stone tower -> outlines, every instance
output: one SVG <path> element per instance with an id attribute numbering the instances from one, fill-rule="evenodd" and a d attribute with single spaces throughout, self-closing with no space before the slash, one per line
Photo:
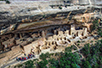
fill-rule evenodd
<path id="1" fill-rule="evenodd" d="M 88 32 L 87 34 L 87 28 L 83 28 L 83 36 L 87 36 Z"/>
<path id="2" fill-rule="evenodd" d="M 70 26 L 70 35 L 72 35 L 75 31 L 75 25 L 73 24 L 71 25 Z"/>

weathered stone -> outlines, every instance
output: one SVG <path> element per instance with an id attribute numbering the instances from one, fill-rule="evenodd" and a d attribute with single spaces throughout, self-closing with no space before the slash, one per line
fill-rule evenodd
<path id="1" fill-rule="evenodd" d="M 58 31 L 58 35 L 61 35 L 59 36 L 63 35 L 63 31 Z"/>
<path id="2" fill-rule="evenodd" d="M 47 49 L 47 46 L 43 45 L 45 46 L 41 46 L 40 49 L 42 50 Z"/>
<path id="3" fill-rule="evenodd" d="M 69 33 L 69 30 L 66 30 L 65 32 L 65 36 L 66 34 L 68 37 Z"/>
<path id="4" fill-rule="evenodd" d="M 47 40 L 53 40 L 52 36 L 47 38 L 49 39 Z"/>
<path id="5" fill-rule="evenodd" d="M 55 44 L 54 46 L 53 44 L 50 48 L 51 51 L 55 50 L 56 48 Z"/>

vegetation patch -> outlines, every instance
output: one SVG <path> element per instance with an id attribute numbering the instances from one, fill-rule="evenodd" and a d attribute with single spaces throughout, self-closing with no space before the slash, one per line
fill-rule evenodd
<path id="1" fill-rule="evenodd" d="M 62 9 L 61 5 L 60 7 L 59 5 L 59 9 Z"/>
<path id="2" fill-rule="evenodd" d="M 10 1 L 8 0 L 5 1 L 7 2 L 5 3 L 10 4 Z"/>

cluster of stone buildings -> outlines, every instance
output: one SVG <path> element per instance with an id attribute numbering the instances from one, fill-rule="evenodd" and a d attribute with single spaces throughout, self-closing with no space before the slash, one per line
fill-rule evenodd
<path id="1" fill-rule="evenodd" d="M 68 31 L 68 29 L 64 31 L 63 30 L 65 28 L 64 26 L 64 28 L 59 28 L 55 30 L 52 31 L 52 36 L 51 33 L 45 32 L 47 31 L 42 31 L 42 38 L 39 39 L 39 40 L 32 42 L 32 43 L 25 46 L 24 47 L 24 51 L 27 55 L 28 54 L 32 52 L 35 54 L 39 54 L 42 50 L 47 49 L 51 48 L 50 49 L 50 50 L 54 50 L 58 47 L 56 46 L 66 46 L 67 47 L 73 44 L 78 41 L 82 41 L 80 40 L 83 39 L 87 38 L 88 34 L 87 27 L 83 27 L 82 29 L 78 28 L 77 29 L 76 31 L 75 25 L 70 25 L 70 29 Z M 46 39 L 46 34 L 47 36 L 49 33 L 49 37 L 48 35 L 47 38 Z M 62 31 L 60 30 L 61 29 L 62 29 Z"/>
<path id="2" fill-rule="evenodd" d="M 0 61 L 6 62 L 16 57 L 25 53 L 25 54 L 34 53 L 32 54 L 39 55 L 43 50 L 50 49 L 48 50 L 52 51 L 56 50 L 59 47 L 61 46 L 66 47 L 73 45 L 75 42 L 80 41 L 83 39 L 85 39 L 90 40 L 86 38 L 88 37 L 88 34 L 87 27 L 81 27 L 74 24 L 69 24 L 71 25 L 61 25 L 60 27 L 56 26 L 58 27 L 49 28 L 46 30 L 44 30 L 40 32 L 35 32 L 27 34 L 18 34 L 14 35 L 16 37 L 14 38 L 12 38 L 13 35 L 11 35 L 11 38 L 12 41 L 15 39 L 15 41 L 13 42 L 11 42 L 10 40 L 5 41 L 1 44 L 4 45 L 7 47 L 10 47 L 11 50 L 9 51 L 4 52 L 6 53 L 1 53 L 0 56 L 1 56 L 0 59 L 1 57 Z M 28 39 L 30 43 L 26 43 L 28 42 Z M 12 53 L 9 55 L 7 54 Z M 2 60 L 5 59 L 5 61 Z"/>
<path id="3" fill-rule="evenodd" d="M 91 24 L 86 23 L 82 23 L 84 24 L 82 27 L 82 24 L 78 25 L 76 21 L 72 19 L 71 21 L 65 20 L 55 20 L 40 22 L 41 23 L 40 26 L 36 24 L 34 26 L 23 28 L 24 30 L 20 29 L 22 30 L 15 31 L 14 33 L 9 33 L 1 36 L 0 38 L 2 41 L 1 40 L 0 53 L 0 59 L 1 57 L 0 61 L 3 61 L 0 63 L 4 63 L 15 58 L 16 57 L 24 55 L 22 54 L 27 54 L 32 53 L 36 55 L 38 55 L 45 50 L 54 51 L 58 49 L 58 47 L 63 46 L 63 47 L 67 47 L 73 45 L 75 42 L 80 41 L 84 39 L 87 39 L 84 41 L 86 41 L 90 39 L 88 36 L 89 33 L 88 32 L 90 29 Z M 27 25 L 33 25 L 29 23 L 26 24 L 24 24 L 24 26 Z M 90 18 L 85 16 L 85 19 Z M 29 31 L 31 32 L 27 32 L 26 33 L 27 28 L 28 30 Z M 12 25 L 10 29 L 12 30 Z M 18 51 L 16 49 L 17 47 Z M 5 59 L 5 61 L 2 60 Z M 84 17 L 83 15 L 82 17 Z M 88 19 L 87 21 L 89 21 Z M 85 22 L 84 20 L 83 22 Z M 29 30 L 31 29 L 31 31 Z M 42 24 L 43 23 L 45 24 Z M 40 27 L 41 26 L 43 27 Z M 8 55 L 9 54 L 11 55 Z"/>

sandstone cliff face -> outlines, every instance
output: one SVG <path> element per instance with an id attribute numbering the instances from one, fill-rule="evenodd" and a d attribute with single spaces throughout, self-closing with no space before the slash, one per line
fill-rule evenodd
<path id="1" fill-rule="evenodd" d="M 11 4 L 0 4 L 0 10 L 1 8 L 0 13 L 0 29 L 5 31 L 2 32 L 6 33 L 5 32 L 9 31 L 9 30 L 8 26 L 9 28 L 11 24 L 12 25 L 16 24 L 15 26 L 16 28 L 12 30 L 15 30 L 19 24 L 26 23 L 36 22 L 50 19 L 55 18 L 56 18 L 57 14 L 61 14 L 66 15 L 63 17 L 67 17 L 65 16 L 68 15 L 70 11 L 74 11 L 71 13 L 71 17 L 74 15 L 84 13 L 85 9 L 87 9 L 88 6 L 69 6 L 65 8 L 64 3 L 63 1 L 56 1 L 58 0 L 54 1 L 45 1 L 47 2 L 42 1 L 38 2 L 40 1 L 30 1 L 32 2 L 28 1 L 15 1 L 11 0 Z M 62 8 L 63 9 L 59 9 L 57 5 L 63 5 L 61 6 Z M 50 7 L 52 6 L 56 7 L 54 8 Z M 73 0 L 74 1 L 70 3 L 72 3 L 75 1 Z M 4 30 L 5 29 L 7 30 Z"/>

